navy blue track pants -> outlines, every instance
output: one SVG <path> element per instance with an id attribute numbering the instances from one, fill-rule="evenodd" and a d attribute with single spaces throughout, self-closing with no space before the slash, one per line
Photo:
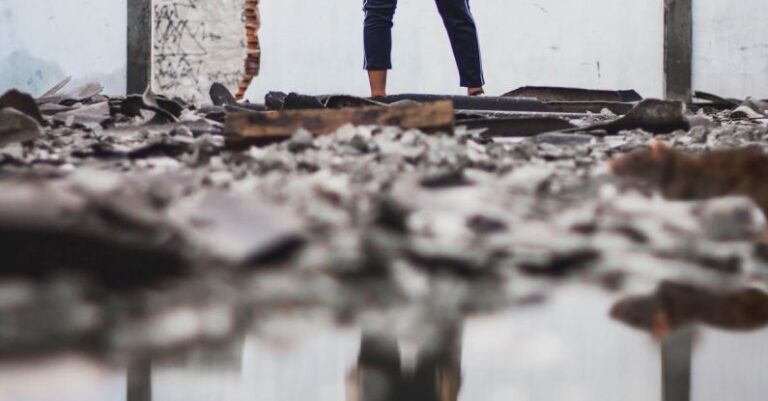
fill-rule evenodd
<path id="1" fill-rule="evenodd" d="M 437 7 L 447 30 L 459 71 L 462 87 L 479 87 L 484 85 L 484 80 L 477 31 L 468 0 L 436 0 Z M 397 5 L 397 0 L 364 0 L 365 22 L 364 34 L 365 50 L 365 70 L 387 70 L 392 68 L 391 57 L 393 19 Z"/>

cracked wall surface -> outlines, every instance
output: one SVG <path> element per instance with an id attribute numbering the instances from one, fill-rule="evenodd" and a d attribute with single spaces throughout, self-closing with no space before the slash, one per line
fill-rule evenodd
<path id="1" fill-rule="evenodd" d="M 259 54 L 257 35 L 258 21 L 258 0 L 155 0 L 153 6 L 154 11 L 153 30 L 153 79 L 152 86 L 154 91 L 197 103 L 208 100 L 208 90 L 214 82 L 222 83 L 234 93 L 239 92 L 241 84 L 247 85 L 258 72 Z"/>

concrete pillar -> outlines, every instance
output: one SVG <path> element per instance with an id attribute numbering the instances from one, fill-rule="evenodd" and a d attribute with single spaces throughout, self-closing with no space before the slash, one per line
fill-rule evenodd
<path id="1" fill-rule="evenodd" d="M 664 54 L 664 71 L 665 95 L 668 100 L 677 100 L 690 102 L 692 94 L 692 45 L 693 33 L 692 0 L 665 0 Z"/>
<path id="2" fill-rule="evenodd" d="M 127 0 L 127 83 L 126 90 L 128 94 L 143 93 L 150 83 L 151 72 L 152 20 L 152 0 Z"/>

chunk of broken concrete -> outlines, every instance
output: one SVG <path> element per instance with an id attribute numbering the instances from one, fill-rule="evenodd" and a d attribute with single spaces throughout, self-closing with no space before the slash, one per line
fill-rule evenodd
<path id="1" fill-rule="evenodd" d="M 766 116 L 754 110 L 753 108 L 746 105 L 743 105 L 738 107 L 731 112 L 730 117 L 736 119 L 750 119 L 765 118 Z"/>
<path id="2" fill-rule="evenodd" d="M 73 127 L 95 128 L 101 126 L 111 118 L 109 106 L 108 102 L 105 101 L 63 112 L 54 115 L 53 120 L 68 126 Z"/>
<path id="3" fill-rule="evenodd" d="M 10 143 L 19 142 L 23 143 L 37 139 L 42 136 L 42 130 L 39 124 L 31 117 L 13 108 L 4 108 L 0 110 L 0 147 L 4 146 Z"/>
<path id="4" fill-rule="evenodd" d="M 703 203 L 697 212 L 701 213 L 702 227 L 707 236 L 713 239 L 725 241 L 755 240 L 766 231 L 766 223 L 764 215 L 751 199 L 744 197 L 726 197 L 711 200 Z"/>
<path id="5" fill-rule="evenodd" d="M 7 108 L 13 108 L 31 117 L 41 124 L 46 124 L 35 100 L 31 95 L 13 89 L 0 96 L 0 109 Z"/>
<path id="6" fill-rule="evenodd" d="M 7 251 L 0 266 L 0 277 L 42 277 L 66 271 L 73 271 L 98 280 L 111 288 L 121 288 L 138 286 L 180 275 L 185 271 L 186 261 L 181 255 L 178 244 L 170 244 L 165 227 L 150 227 L 140 230 L 125 223 L 125 218 L 114 224 L 95 206 L 89 197 L 76 193 L 62 183 L 14 180 L 0 182 L 0 242 Z M 108 203 L 109 199 L 100 199 Z"/>
<path id="7" fill-rule="evenodd" d="M 690 123 L 685 115 L 685 106 L 682 102 L 653 99 L 648 99 L 641 102 L 626 115 L 616 120 L 610 122 L 594 124 L 588 127 L 568 131 L 590 131 L 603 130 L 609 134 L 616 134 L 621 131 L 626 130 L 641 129 L 656 134 L 664 134 L 673 132 L 679 130 L 688 130 L 690 127 Z"/>

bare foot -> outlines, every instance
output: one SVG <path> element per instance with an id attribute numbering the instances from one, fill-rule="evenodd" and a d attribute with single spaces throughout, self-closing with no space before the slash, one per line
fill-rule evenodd
<path id="1" fill-rule="evenodd" d="M 483 87 L 477 87 L 475 88 L 468 88 L 468 96 L 480 96 L 485 94 L 484 89 Z"/>

